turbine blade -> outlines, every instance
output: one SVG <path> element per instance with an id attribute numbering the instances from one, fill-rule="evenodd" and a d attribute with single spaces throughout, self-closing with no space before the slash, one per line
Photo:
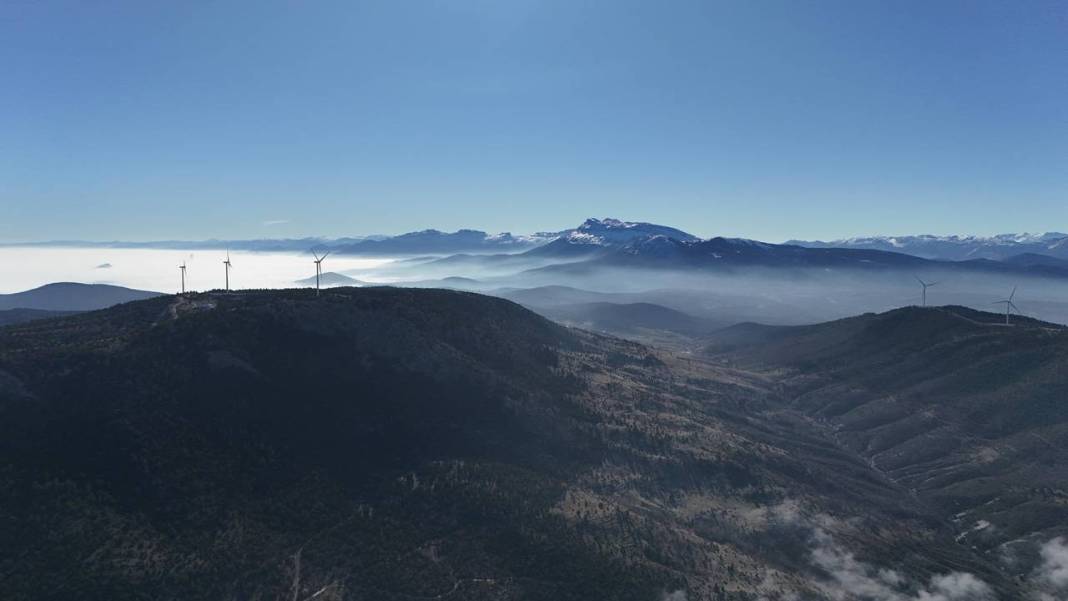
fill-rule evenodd
<path id="1" fill-rule="evenodd" d="M 314 261 L 318 262 L 321 260 L 320 258 L 314 250 L 311 251 L 316 260 Z"/>
<path id="2" fill-rule="evenodd" d="M 1014 286 L 1013 290 L 1008 299 L 1010 302 L 1012 301 L 1017 290 L 1017 286 Z"/>

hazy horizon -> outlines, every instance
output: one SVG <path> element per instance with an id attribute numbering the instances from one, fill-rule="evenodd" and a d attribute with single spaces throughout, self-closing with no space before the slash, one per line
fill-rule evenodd
<path id="1" fill-rule="evenodd" d="M 931 305 L 961 305 L 988 312 L 1000 311 L 992 303 L 1017 287 L 1018 313 L 1057 323 L 1068 323 L 1068 280 L 1023 274 L 956 273 L 946 267 L 952 263 L 874 272 L 855 269 L 772 268 L 756 267 L 722 273 L 693 271 L 667 265 L 659 269 L 602 267 L 590 273 L 542 272 L 536 267 L 554 264 L 531 259 L 498 267 L 479 262 L 441 265 L 395 257 L 334 254 L 323 262 L 323 272 L 353 278 L 349 285 L 379 285 L 449 287 L 507 297 L 521 291 L 547 290 L 542 301 L 532 303 L 533 307 L 573 303 L 568 289 L 589 300 L 616 303 L 652 303 L 697 316 L 732 323 L 747 321 L 784 325 L 815 323 L 871 312 L 880 312 L 920 303 L 919 289 L 913 277 L 918 273 L 941 284 L 928 293 Z M 16 293 L 59 282 L 114 285 L 168 294 L 178 292 L 182 281 L 178 265 L 186 263 L 185 286 L 190 293 L 223 289 L 225 282 L 222 250 L 141 248 L 0 247 L 0 294 Z M 231 290 L 314 287 L 314 263 L 309 252 L 232 251 Z M 338 285 L 326 279 L 323 287 Z"/>
<path id="2" fill-rule="evenodd" d="M 434 230 L 444 233 L 453 233 L 463 230 L 482 231 L 490 235 L 501 234 L 510 234 L 518 236 L 553 233 L 574 228 L 583 223 L 584 219 L 574 223 L 546 230 L 537 230 L 529 228 L 504 231 L 489 230 L 473 226 L 465 226 L 454 229 L 435 227 L 415 229 L 403 229 L 387 232 L 350 232 L 335 236 L 328 236 L 311 233 L 280 236 L 232 237 L 228 238 L 202 237 L 193 235 L 165 238 L 127 237 L 117 238 L 60 238 L 0 240 L 0 247 L 47 245 L 78 247 L 82 244 L 104 245 L 110 244 L 197 243 L 267 240 L 315 240 L 330 241 L 350 238 L 357 239 L 385 238 L 411 233 Z M 829 242 L 861 238 L 887 238 L 913 236 L 932 236 L 946 238 L 987 238 L 1006 235 L 1033 236 L 1055 233 L 1064 233 L 1068 226 L 1031 230 L 1000 230 L 987 234 L 963 231 L 938 232 L 921 230 L 908 232 L 890 231 L 842 236 L 834 238 L 815 238 L 796 235 L 778 239 L 766 239 L 745 235 L 730 236 L 720 233 L 703 234 L 669 222 L 650 221 L 655 224 L 676 227 L 703 239 L 713 238 L 718 236 L 743 238 L 778 244 L 794 240 Z M 612 215 L 586 217 L 602 220 L 606 218 L 634 222 L 638 220 Z M 218 247 L 206 246 L 201 250 L 225 249 L 224 245 Z"/>

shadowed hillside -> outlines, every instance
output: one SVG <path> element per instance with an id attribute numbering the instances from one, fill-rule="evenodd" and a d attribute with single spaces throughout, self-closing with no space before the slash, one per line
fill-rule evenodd
<path id="1" fill-rule="evenodd" d="M 589 303 L 561 304 L 542 307 L 530 306 L 532 310 L 562 324 L 621 337 L 663 348 L 681 349 L 693 345 L 694 341 L 726 325 L 721 321 L 697 317 L 674 309 L 653 303 L 641 302 L 630 303 L 593 302 Z"/>
<path id="2" fill-rule="evenodd" d="M 877 315 L 871 314 L 814 326 L 777 327 L 743 324 L 714 334 L 706 352 L 724 362 L 774 372 L 791 407 L 827 425 L 842 444 L 868 458 L 872 465 L 959 524 L 961 542 L 979 549 L 992 558 L 1024 553 L 1029 544 L 1068 532 L 1068 328 L 1013 315 L 1011 326 L 1004 326 L 1004 316 L 957 307 L 922 308 L 914 307 Z"/>
<path id="3" fill-rule="evenodd" d="M 695 335 L 710 332 L 724 325 L 713 321 L 702 319 L 664 306 L 651 303 L 620 303 L 596 302 L 556 306 L 545 310 L 545 314 L 558 321 L 564 321 L 588 329 L 624 334 L 648 330 L 658 330 Z"/>
<path id="4" fill-rule="evenodd" d="M 640 345 L 562 328 L 506 300 L 441 290 L 341 287 L 318 297 L 309 290 L 162 297 L 86 314 L 0 329 L 0 584 L 7 599 L 552 599 L 656 600 L 671 592 L 701 600 L 750 600 L 795 594 L 814 599 L 843 598 L 843 581 L 828 557 L 873 575 L 890 566 L 899 574 L 893 586 L 909 594 L 936 591 L 941 578 L 976 578 L 982 591 L 1016 595 L 1019 587 L 993 563 L 954 542 L 954 526 L 804 418 L 780 410 L 772 379 L 651 351 Z"/>
<path id="5" fill-rule="evenodd" d="M 57 317 L 71 314 L 74 312 L 62 311 L 51 311 L 35 309 L 9 309 L 5 310 L 0 310 L 0 326 L 8 325 L 30 321 L 52 317 Z"/>

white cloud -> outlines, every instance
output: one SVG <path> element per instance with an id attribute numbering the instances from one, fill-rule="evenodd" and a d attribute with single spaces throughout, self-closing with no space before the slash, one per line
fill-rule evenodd
<path id="1" fill-rule="evenodd" d="M 952 572 L 944 575 L 937 575 L 931 578 L 928 590 L 921 590 L 916 599 L 920 601 L 975 601 L 993 598 L 993 592 L 988 585 L 972 574 L 959 572 Z"/>
<path id="2" fill-rule="evenodd" d="M 960 572 L 953 572 L 933 576 L 925 586 L 912 582 L 896 571 L 877 567 L 859 560 L 850 552 L 839 546 L 832 536 L 822 529 L 816 529 L 813 536 L 812 562 L 830 575 L 832 580 L 816 584 L 828 597 L 837 601 L 852 601 L 859 599 L 874 601 L 981 601 L 994 599 L 993 591 L 987 584 L 972 574 Z"/>
<path id="3" fill-rule="evenodd" d="M 1040 550 L 1042 561 L 1031 576 L 1031 581 L 1035 590 L 1035 598 L 1041 601 L 1068 601 L 1068 541 L 1063 537 L 1056 537 L 1043 545 Z"/>

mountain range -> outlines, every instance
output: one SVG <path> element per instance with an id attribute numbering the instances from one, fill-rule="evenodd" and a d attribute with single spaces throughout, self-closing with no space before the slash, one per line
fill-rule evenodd
<path id="1" fill-rule="evenodd" d="M 853 245 L 833 246 L 829 244 L 773 244 L 748 239 L 716 237 L 704 239 L 674 228 L 649 223 L 590 218 L 576 228 L 562 232 L 549 242 L 520 253 L 473 254 L 461 253 L 418 263 L 418 268 L 487 270 L 498 275 L 525 270 L 520 276 L 538 278 L 549 274 L 580 275 L 598 272 L 607 267 L 692 271 L 735 271 L 755 268 L 852 270 L 873 272 L 895 270 L 1017 274 L 1044 277 L 1068 277 L 1068 263 L 1050 254 L 1058 251 L 1055 234 L 1044 237 L 1048 242 L 1045 253 L 1005 253 L 1005 261 L 974 257 L 960 260 L 922 257 L 908 252 L 906 247 L 888 249 Z"/>
<path id="2" fill-rule="evenodd" d="M 379 235 L 330 239 L 324 238 L 134 242 L 102 242 L 62 241 L 35 243 L 29 245 L 124 248 L 225 248 L 250 251 L 305 251 L 311 248 L 331 249 L 339 253 L 386 256 L 519 253 L 548 257 L 570 257 L 596 254 L 600 249 L 661 237 L 685 243 L 702 242 L 698 237 L 673 227 L 641 222 L 631 222 L 613 218 L 590 218 L 577 227 L 555 232 L 542 232 L 526 235 L 508 233 L 490 234 L 481 230 L 467 229 L 449 232 L 431 229 L 391 236 Z M 859 237 L 826 241 L 791 240 L 779 246 L 795 246 L 826 249 L 836 248 L 895 252 L 938 261 L 963 261 L 980 259 L 1004 261 L 1020 255 L 1036 255 L 1068 260 L 1068 233 L 1050 232 L 1043 234 L 1002 234 L 988 237 L 919 235 Z"/>
<path id="3" fill-rule="evenodd" d="M 811 247 L 787 244 L 773 244 L 745 239 L 717 237 L 705 240 L 693 238 L 682 240 L 664 235 L 638 235 L 627 241 L 592 243 L 560 238 L 549 244 L 518 255 L 509 255 L 507 261 L 521 266 L 520 259 L 551 256 L 559 260 L 546 265 L 533 266 L 520 276 L 537 278 L 555 274 L 578 276 L 602 273 L 607 268 L 637 269 L 680 272 L 743 273 L 756 269 L 774 269 L 793 277 L 812 269 L 876 273 L 892 271 L 915 273 L 966 274 L 995 274 L 1059 278 L 1068 278 L 1068 262 L 1050 256 L 1033 254 L 1015 255 L 1004 261 L 976 259 L 958 261 L 929 259 L 905 253 L 861 248 Z M 468 257 L 484 263 L 501 261 L 494 257 Z M 448 263 L 447 259 L 436 264 Z"/>
<path id="4" fill-rule="evenodd" d="M 424 251 L 369 267 L 344 268 L 344 260 L 334 264 L 323 285 L 360 285 L 367 281 L 386 281 L 400 286 L 456 288 L 495 294 L 497 290 L 538 289 L 542 291 L 581 290 L 591 294 L 630 294 L 631 298 L 591 298 L 581 301 L 566 316 L 555 301 L 526 305 L 553 319 L 631 337 L 639 337 L 617 317 L 629 310 L 637 318 L 659 322 L 652 312 L 677 311 L 702 322 L 724 326 L 750 319 L 775 324 L 811 323 L 921 302 L 916 277 L 937 284 L 931 291 L 933 302 L 985 308 L 1019 288 L 1019 310 L 1052 321 L 1068 324 L 1068 261 L 1045 254 L 1025 253 L 1011 255 L 1004 260 L 974 259 L 956 261 L 925 258 L 901 252 L 861 248 L 822 248 L 721 237 L 702 239 L 677 229 L 650 223 L 592 218 L 565 232 L 542 235 L 550 241 L 519 252 L 487 252 L 488 236 L 472 231 L 451 234 L 429 231 L 359 244 L 382 245 L 384 255 L 398 256 L 404 248 Z M 74 305 L 36 304 L 24 300 L 10 307 L 75 310 L 93 309 L 136 297 L 121 297 L 108 302 Z M 1013 245 L 1057 240 L 1055 233 L 1040 237 L 1012 237 Z M 463 246 L 482 244 L 478 252 L 444 253 L 452 243 Z M 293 278 L 293 285 L 314 286 L 313 278 Z M 500 237 L 505 245 L 515 244 L 519 237 Z M 600 304 L 604 303 L 637 305 L 628 309 Z M 675 332 L 703 330 L 677 327 Z M 442 252 L 428 252 L 429 245 Z"/>
<path id="5" fill-rule="evenodd" d="M 793 240 L 786 243 L 815 248 L 850 248 L 899 252 L 936 260 L 958 261 L 975 259 L 1006 260 L 1019 255 L 1028 254 L 1047 256 L 1068 260 L 1068 233 L 1050 232 L 1043 234 L 1003 234 L 989 237 L 969 236 L 944 236 L 922 235 L 862 237 L 836 240 L 827 242 Z"/>
<path id="6" fill-rule="evenodd" d="M 510 233 L 490 234 L 478 230 L 462 229 L 451 233 L 430 229 L 386 238 L 361 241 L 343 244 L 330 243 L 326 245 L 340 253 L 374 255 L 449 254 L 467 252 L 491 253 L 496 252 L 514 252 L 529 249 L 545 243 L 558 235 L 541 233 L 527 236 L 517 236 Z"/>
<path id="7" fill-rule="evenodd" d="M 723 601 L 931 601 L 1060 600 L 1068 587 L 1056 574 L 1068 573 L 1068 450 L 1068 328 L 1036 319 L 953 306 L 919 307 L 917 276 L 936 275 L 929 302 L 964 296 L 971 306 L 988 307 L 1021 284 L 1016 301 L 1029 314 L 1062 315 L 1039 294 L 1055 299 L 1064 289 L 1065 262 L 1049 254 L 1019 253 L 1004 258 L 951 261 L 867 248 L 821 248 L 729 238 L 703 239 L 655 224 L 593 218 L 523 252 L 422 253 L 390 265 L 420 276 L 399 287 L 347 288 L 360 274 L 326 273 L 326 290 L 253 290 L 165 295 L 111 286 L 57 284 L 0 298 L 0 541 L 0 587 L 10 599 L 471 599 Z M 419 286 L 480 289 L 491 296 Z"/>
<path id="8" fill-rule="evenodd" d="M 744 326 L 707 339 L 705 360 L 555 325 L 509 301 L 467 293 L 393 288 L 333 288 L 318 297 L 310 290 L 194 294 L 153 298 L 65 318 L 35 321 L 0 329 L 0 568 L 5 599 L 403 599 L 702 600 L 809 599 L 992 600 L 1052 593 L 1041 557 L 1063 527 L 1063 409 L 1053 399 L 1062 386 L 1064 329 L 1034 321 L 998 328 L 997 316 L 951 308 L 901 311 L 797 330 Z M 943 343 L 916 357 L 914 377 L 900 358 L 934 340 Z M 938 381 L 931 360 L 953 380 Z M 929 408 L 908 421 L 914 406 Z M 946 397 L 946 382 L 961 391 Z"/>
<path id="9" fill-rule="evenodd" d="M 683 240 L 663 235 L 651 235 L 634 238 L 626 242 L 599 245 L 601 252 L 589 262 L 602 266 L 683 268 L 788 267 L 861 267 L 867 269 L 891 267 L 915 267 L 925 264 L 926 260 L 898 253 L 835 248 L 817 249 L 798 246 L 770 244 L 746 239 L 716 237 L 706 240 L 692 238 Z"/>
<path id="10" fill-rule="evenodd" d="M 279 239 L 225 240 L 215 239 L 196 241 L 169 240 L 165 241 L 133 242 L 116 241 L 102 242 L 72 240 L 9 244 L 0 246 L 31 246 L 54 247 L 191 249 L 224 249 L 255 252 L 305 252 L 311 249 L 327 249 L 339 253 L 369 255 L 449 254 L 463 252 L 487 253 L 492 252 L 519 252 L 545 243 L 557 237 L 560 233 L 539 233 L 528 235 L 515 235 L 508 233 L 491 234 L 478 230 L 466 229 L 450 232 L 429 229 L 394 236 L 378 235 L 338 238 L 313 237 L 293 239 Z"/>

